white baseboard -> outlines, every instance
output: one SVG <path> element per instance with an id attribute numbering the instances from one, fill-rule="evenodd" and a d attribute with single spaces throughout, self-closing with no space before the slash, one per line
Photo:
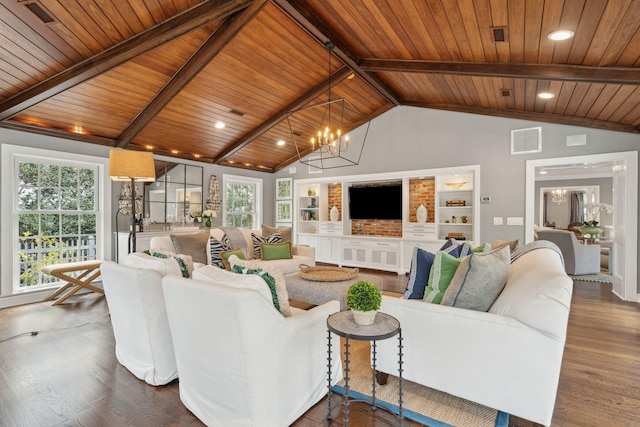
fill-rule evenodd
<path id="1" fill-rule="evenodd" d="M 50 294 L 55 291 L 56 287 L 46 289 L 18 294 L 0 297 L 0 309 L 12 307 L 27 304 L 41 302 Z M 91 290 L 83 289 L 74 295 L 80 295 L 91 292 Z M 102 287 L 102 282 L 99 281 L 92 283 L 98 287 Z"/>

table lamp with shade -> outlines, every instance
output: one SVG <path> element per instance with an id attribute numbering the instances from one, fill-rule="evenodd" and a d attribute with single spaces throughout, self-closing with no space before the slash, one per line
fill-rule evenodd
<path id="1" fill-rule="evenodd" d="M 153 157 L 153 153 L 149 152 L 122 150 L 110 150 L 109 175 L 112 181 L 123 182 L 131 182 L 131 231 L 129 243 L 130 252 L 136 252 L 136 235 L 135 182 L 155 182 L 155 166 Z"/>

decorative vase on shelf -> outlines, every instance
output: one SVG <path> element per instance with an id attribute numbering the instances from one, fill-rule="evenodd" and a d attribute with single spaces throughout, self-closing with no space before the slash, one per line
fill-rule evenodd
<path id="1" fill-rule="evenodd" d="M 336 222 L 334 221 L 338 221 L 339 217 L 339 211 L 336 205 L 335 205 L 331 208 L 330 213 L 330 220 Z"/>
<path id="2" fill-rule="evenodd" d="M 212 224 L 211 222 L 211 218 L 206 218 L 205 222 L 205 226 L 208 228 L 210 228 Z"/>
<path id="3" fill-rule="evenodd" d="M 417 208 L 416 214 L 417 220 L 420 223 L 425 223 L 427 219 L 427 211 L 426 207 L 422 204 Z"/>
<path id="4" fill-rule="evenodd" d="M 312 188 L 314 187 L 309 187 L 308 192 L 308 196 L 311 197 L 316 195 L 316 193 L 314 189 Z"/>

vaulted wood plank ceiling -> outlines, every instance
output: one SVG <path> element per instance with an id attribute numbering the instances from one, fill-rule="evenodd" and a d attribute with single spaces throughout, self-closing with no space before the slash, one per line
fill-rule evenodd
<path id="1" fill-rule="evenodd" d="M 371 119 L 399 104 L 629 132 L 640 133 L 640 0 L 591 1 L 587 0 L 433 0 L 407 1 L 347 0 L 322 2 L 307 0 L 154 0 L 134 1 L 6 0 L 0 6 L 0 126 L 127 149 L 148 150 L 170 156 L 270 172 L 278 171 L 298 159 L 286 118 L 286 112 L 326 100 L 330 80 L 334 97 L 344 97 Z M 546 36 L 559 28 L 574 31 L 573 39 L 552 41 Z M 331 80 L 328 76 L 328 53 L 323 44 L 334 42 Z M 544 101 L 537 94 L 550 91 L 555 97 Z M 215 122 L 225 122 L 224 129 L 215 128 Z"/>

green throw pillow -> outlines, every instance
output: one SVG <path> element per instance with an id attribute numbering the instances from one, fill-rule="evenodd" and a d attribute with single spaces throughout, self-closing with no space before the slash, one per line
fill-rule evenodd
<path id="1" fill-rule="evenodd" d="M 291 242 L 286 242 L 282 243 L 274 243 L 276 244 L 261 243 L 261 259 L 264 260 L 290 259 L 292 258 L 291 247 Z"/>
<path id="2" fill-rule="evenodd" d="M 246 259 L 243 250 L 238 248 L 239 249 L 235 249 L 223 252 L 220 253 L 220 257 L 224 265 L 226 270 L 231 270 L 231 266 L 229 262 L 229 257 L 232 255 L 236 255 L 239 259 L 244 260 Z"/>
<path id="3" fill-rule="evenodd" d="M 438 251 L 435 256 L 430 272 L 427 286 L 425 290 L 423 301 L 436 304 L 440 304 L 441 300 L 455 273 L 461 260 L 445 252 Z"/>
<path id="4" fill-rule="evenodd" d="M 492 248 L 490 243 L 484 243 L 484 244 L 477 246 L 472 249 L 472 252 L 477 253 L 482 253 L 489 252 L 493 249 Z"/>

